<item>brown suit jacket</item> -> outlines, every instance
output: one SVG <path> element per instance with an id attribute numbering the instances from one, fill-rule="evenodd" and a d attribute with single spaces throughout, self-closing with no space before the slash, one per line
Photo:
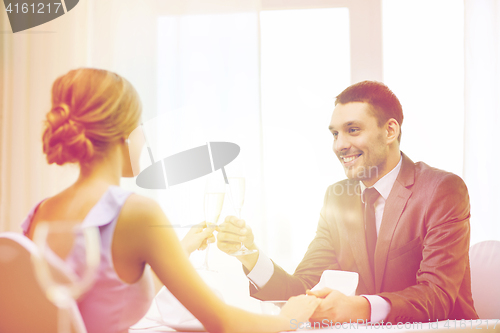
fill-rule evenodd
<path id="1" fill-rule="evenodd" d="M 356 294 L 376 294 L 387 300 L 392 306 L 386 321 L 395 324 L 399 322 L 424 322 L 447 319 L 478 319 L 473 305 L 469 262 L 470 210 L 468 191 L 462 179 L 454 174 L 430 167 L 422 162 L 414 163 L 403 153 L 403 158 L 400 172 L 386 202 L 376 247 L 374 277 L 369 266 L 365 240 L 365 232 L 359 186 L 359 182 L 345 180 L 332 185 L 327 190 L 315 237 L 293 276 L 274 263 L 274 275 L 263 288 L 258 290 L 250 284 L 251 296 L 264 300 L 287 299 L 292 296 L 302 294 L 317 283 L 324 270 L 341 270 L 358 272 L 360 277 Z"/>

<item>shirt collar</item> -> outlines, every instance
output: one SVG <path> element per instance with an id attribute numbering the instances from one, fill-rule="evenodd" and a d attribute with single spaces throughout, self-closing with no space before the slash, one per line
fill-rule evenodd
<path id="1" fill-rule="evenodd" d="M 388 173 L 376 182 L 373 186 L 379 193 L 386 201 L 392 189 L 392 188 L 401 168 L 402 162 L 402 155 L 397 165 Z M 361 193 L 367 188 L 362 181 L 359 181 L 360 185 Z"/>

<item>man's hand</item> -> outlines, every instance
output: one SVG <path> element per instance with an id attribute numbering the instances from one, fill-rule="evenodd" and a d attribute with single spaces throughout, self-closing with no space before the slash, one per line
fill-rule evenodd
<path id="1" fill-rule="evenodd" d="M 250 227 L 246 225 L 245 221 L 233 216 L 227 216 L 222 224 L 217 227 L 218 234 L 217 237 L 217 245 L 220 250 L 228 254 L 233 253 L 240 249 L 242 243 L 249 249 L 257 249 L 254 243 L 254 236 Z M 258 258 L 258 252 L 248 255 L 237 257 L 248 270 L 252 270 Z"/>
<path id="2" fill-rule="evenodd" d="M 323 288 L 323 289 L 316 291 L 307 290 L 307 294 L 316 296 L 323 299 L 320 305 L 316 309 L 311 318 L 311 321 L 319 321 L 326 319 L 336 322 L 350 322 L 348 321 L 357 322 L 359 318 L 365 322 L 369 321 L 371 314 L 370 302 L 362 296 L 347 296 L 340 292 L 329 288 Z"/>
<path id="3" fill-rule="evenodd" d="M 206 248 L 209 243 L 215 243 L 215 238 L 213 234 L 215 228 L 206 226 L 206 222 L 203 222 L 192 227 L 186 235 L 181 241 L 181 245 L 189 256 L 193 251 L 197 249 L 202 250 Z"/>

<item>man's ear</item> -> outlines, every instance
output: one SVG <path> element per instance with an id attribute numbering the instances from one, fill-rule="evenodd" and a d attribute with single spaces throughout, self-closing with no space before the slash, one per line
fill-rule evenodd
<path id="1" fill-rule="evenodd" d="M 387 138 L 387 143 L 390 144 L 396 140 L 397 140 L 400 132 L 400 126 L 398 122 L 393 118 L 390 118 L 386 123 L 386 129 L 387 135 L 386 140 Z"/>

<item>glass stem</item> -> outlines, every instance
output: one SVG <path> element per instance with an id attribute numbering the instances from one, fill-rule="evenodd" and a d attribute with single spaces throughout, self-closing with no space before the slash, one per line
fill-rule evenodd
<path id="1" fill-rule="evenodd" d="M 208 262 L 209 254 L 210 244 L 207 244 L 207 247 L 205 253 L 205 258 L 203 266 L 204 269 L 209 270 Z"/>
<path id="2" fill-rule="evenodd" d="M 58 333 L 71 333 L 71 307 L 69 303 L 67 302 L 63 302 L 66 304 L 60 305 L 58 307 Z"/>
<path id="3" fill-rule="evenodd" d="M 76 302 L 72 302 L 69 311 L 71 312 L 69 313 L 71 320 L 72 326 L 74 327 L 74 331 L 77 333 L 87 333 L 86 327 L 81 316 L 77 314 L 80 314 L 78 306 Z"/>

